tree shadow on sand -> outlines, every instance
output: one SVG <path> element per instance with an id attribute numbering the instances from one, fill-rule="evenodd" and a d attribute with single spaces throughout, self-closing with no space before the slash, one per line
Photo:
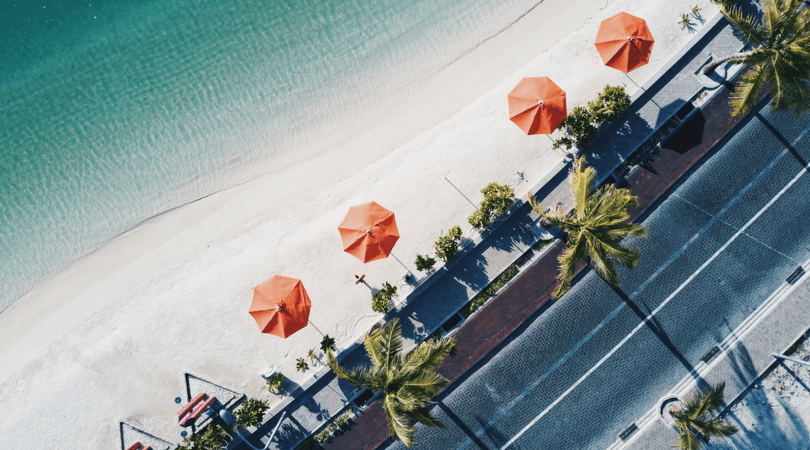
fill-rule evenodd
<path id="1" fill-rule="evenodd" d="M 769 399 L 762 386 L 762 379 L 776 372 L 789 375 L 793 372 L 781 361 L 774 364 L 759 378 L 742 392 L 733 403 L 728 406 L 721 416 L 739 428 L 739 432 L 729 439 L 738 448 L 756 448 L 760 450 L 793 449 L 806 448 L 807 443 L 810 439 L 810 432 L 801 417 L 797 416 L 790 408 L 790 404 L 784 401 L 781 395 L 775 399 L 786 413 L 786 417 L 780 420 L 775 409 L 771 406 L 774 399 Z M 757 410 L 751 410 L 747 415 L 735 411 L 747 407 L 752 404 Z M 730 447 L 716 446 L 707 448 L 725 449 Z M 756 416 L 752 419 L 753 411 L 757 411 Z M 721 441 L 717 445 L 724 445 Z"/>

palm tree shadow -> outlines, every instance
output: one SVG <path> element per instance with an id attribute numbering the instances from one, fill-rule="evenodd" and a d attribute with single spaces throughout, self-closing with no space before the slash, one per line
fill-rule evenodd
<path id="1" fill-rule="evenodd" d="M 802 381 L 800 377 L 783 362 L 785 361 L 780 359 L 779 361 L 783 368 L 788 374 L 792 376 L 793 379 L 809 393 L 810 393 L 810 387 Z"/>
<path id="2" fill-rule="evenodd" d="M 738 414 L 735 410 L 738 405 L 742 408 L 746 408 L 746 405 L 767 405 L 774 400 L 767 396 L 763 386 L 759 383 L 751 383 L 725 410 L 721 415 L 734 423 L 741 431 L 730 439 L 737 444 L 739 448 L 756 448 L 760 445 L 766 444 L 771 448 L 801 448 L 800 444 L 807 442 L 809 432 L 805 422 L 790 411 L 789 405 L 782 405 L 789 421 L 791 428 L 787 430 L 785 422 L 777 416 L 773 407 L 761 408 L 753 423 L 747 421 L 754 412 L 750 410 L 751 414 Z M 782 361 L 774 364 L 761 375 L 763 379 L 770 376 L 774 371 L 788 368 Z M 803 383 L 804 389 L 808 389 Z"/>
<path id="3" fill-rule="evenodd" d="M 478 423 L 480 428 L 485 430 L 485 433 L 490 440 L 492 442 L 496 444 L 496 448 L 500 448 L 500 447 L 508 442 L 509 438 L 502 433 L 498 431 L 495 427 L 491 427 L 487 428 L 487 424 L 481 418 L 476 416 L 476 420 Z M 517 442 L 514 442 L 509 448 L 513 450 L 520 450 L 521 448 Z"/>
<path id="4" fill-rule="evenodd" d="M 436 402 L 436 405 L 452 420 L 454 424 L 466 434 L 479 449 L 486 450 L 490 450 L 490 448 L 486 446 L 464 422 L 441 400 Z"/>
<path id="5" fill-rule="evenodd" d="M 727 351 L 726 356 L 730 363 L 732 369 L 737 376 L 740 384 L 744 385 L 748 385 L 758 378 L 758 372 L 752 360 L 748 351 L 743 344 L 739 342 Z"/>
<path id="6" fill-rule="evenodd" d="M 608 284 L 613 290 L 642 321 L 646 321 L 646 325 L 656 336 L 659 340 L 678 360 L 696 381 L 700 387 L 708 387 L 709 385 L 703 378 L 699 376 L 693 365 L 689 362 L 670 340 L 663 328 L 654 315 L 647 320 L 647 314 L 625 294 L 623 290 L 608 282 Z"/>

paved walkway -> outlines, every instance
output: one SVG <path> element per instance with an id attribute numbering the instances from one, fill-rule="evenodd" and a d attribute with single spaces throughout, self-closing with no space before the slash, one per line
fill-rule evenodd
<path id="1" fill-rule="evenodd" d="M 775 363 L 772 353 L 783 353 L 805 332 L 810 321 L 810 283 L 806 274 L 792 286 L 786 286 L 763 305 L 763 316 L 740 336 L 721 344 L 722 350 L 708 363 L 703 363 L 695 367 L 698 377 L 709 384 L 725 381 L 724 401 L 729 405 L 751 385 L 763 373 Z M 677 431 L 661 419 L 656 406 L 636 423 L 639 428 L 626 442 L 619 441 L 610 449 L 644 450 L 669 447 L 677 438 Z M 674 388 L 670 394 L 684 399 L 697 390 L 692 375 Z M 805 270 L 810 269 L 809 264 L 804 264 Z"/>
<path id="2" fill-rule="evenodd" d="M 650 161 L 627 177 L 626 181 L 642 203 L 632 216 L 638 217 L 736 123 L 729 115 L 727 104 L 728 91 L 721 87 L 707 91 L 695 71 L 706 62 L 710 53 L 717 55 L 737 51 L 743 46 L 724 21 L 714 20 L 707 24 L 700 37 L 670 66 L 657 75 L 651 85 L 642 86 L 643 92 L 616 123 L 602 131 L 599 142 L 586 156 L 590 165 L 596 168 L 600 179 L 605 179 L 616 170 L 632 151 L 650 139 L 659 126 L 668 122 L 679 112 L 682 119 L 699 92 L 720 93 L 694 113 L 670 141 L 691 143 L 687 148 L 664 149 Z M 537 216 L 526 203 L 521 201 L 501 224 L 432 278 L 432 283 L 421 286 L 408 296 L 406 304 L 395 315 L 401 319 L 405 339 L 410 343 L 422 340 L 448 321 L 454 319 L 458 310 L 500 273 L 524 254 L 544 231 L 536 225 Z M 452 380 L 458 379 L 511 334 L 547 300 L 553 290 L 557 268 L 556 258 L 564 245 L 558 241 L 506 289 L 477 314 L 468 318 L 454 334 L 459 341 L 456 354 L 445 361 L 439 372 Z M 327 373 L 310 386 L 285 408 L 287 415 L 270 449 L 291 449 L 342 410 L 346 404 L 358 394 L 353 386 Z M 379 401 L 373 401 L 356 420 L 352 428 L 323 447 L 330 449 L 374 449 L 384 444 L 389 435 Z M 536 196 L 542 204 L 551 205 L 559 201 L 568 206 L 567 165 L 543 183 Z M 369 362 L 360 343 L 340 353 L 341 364 L 351 367 Z M 275 418 L 263 425 L 255 436 L 267 436 L 276 424 Z M 265 446 L 257 437 L 253 444 Z"/>

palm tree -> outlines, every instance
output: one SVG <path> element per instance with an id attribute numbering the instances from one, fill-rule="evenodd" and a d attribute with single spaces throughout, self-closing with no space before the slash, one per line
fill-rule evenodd
<path id="1" fill-rule="evenodd" d="M 802 5 L 802 0 L 762 0 L 763 8 L 763 17 L 761 22 L 752 16 L 744 16 L 740 7 L 720 8 L 726 17 L 744 36 L 747 41 L 755 46 L 753 50 L 732 54 L 719 59 L 703 68 L 703 73 L 708 75 L 721 64 L 728 62 L 748 65 L 750 69 L 736 86 L 731 101 L 734 116 L 738 116 L 752 109 L 765 81 L 770 85 L 772 97 L 772 111 L 794 109 L 798 116 L 810 110 L 810 91 L 807 84 L 810 76 L 810 10 Z"/>
<path id="2" fill-rule="evenodd" d="M 670 412 L 675 420 L 675 426 L 679 431 L 679 439 L 677 447 L 683 450 L 699 450 L 703 443 L 707 443 L 710 437 L 728 437 L 739 431 L 735 426 L 727 423 L 718 417 L 711 418 L 709 414 L 720 409 L 723 403 L 722 399 L 725 383 L 722 382 L 695 394 L 683 403 L 682 409 L 673 408 Z M 700 432 L 700 438 L 694 431 Z"/>
<path id="3" fill-rule="evenodd" d="M 350 371 L 339 366 L 331 350 L 327 350 L 327 363 L 337 376 L 347 380 L 359 388 L 367 388 L 376 392 L 382 391 L 384 395 L 382 406 L 388 422 L 390 435 L 410 448 L 416 441 L 416 429 L 414 421 L 426 426 L 446 428 L 442 422 L 430 414 L 428 407 L 434 403 L 429 400 L 448 384 L 449 380 L 438 374 L 433 372 L 451 352 L 457 342 L 451 338 L 426 340 L 405 355 L 401 355 L 402 344 L 401 329 L 398 319 L 393 319 L 382 328 L 366 336 L 364 344 L 372 364 L 371 368 L 356 368 Z"/>
<path id="4" fill-rule="evenodd" d="M 307 372 L 305 371 L 309 369 L 309 367 L 307 363 L 304 358 L 297 358 L 296 363 L 296 370 L 302 372 Z"/>
<path id="5" fill-rule="evenodd" d="M 621 239 L 630 235 L 643 237 L 647 235 L 647 228 L 641 225 L 625 222 L 629 217 L 628 212 L 638 205 L 637 197 L 630 195 L 628 190 L 608 185 L 597 190 L 595 186 L 595 172 L 593 168 L 583 166 L 585 161 L 583 157 L 574 160 L 571 172 L 571 187 L 574 200 L 574 208 L 567 214 L 559 207 L 552 213 L 547 213 L 539 207 L 530 193 L 529 201 L 533 208 L 549 223 L 566 231 L 568 235 L 568 246 L 559 257 L 560 271 L 557 277 L 560 282 L 554 294 L 554 298 L 558 298 L 570 288 L 570 283 L 576 273 L 577 262 L 585 259 L 603 279 L 618 287 L 619 283 L 616 263 L 632 270 L 638 263 L 641 253 L 637 248 L 630 249 L 620 244 Z"/>

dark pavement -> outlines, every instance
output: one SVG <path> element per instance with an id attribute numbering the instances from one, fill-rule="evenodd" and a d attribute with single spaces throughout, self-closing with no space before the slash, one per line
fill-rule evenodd
<path id="1" fill-rule="evenodd" d="M 420 340 L 447 323 L 467 301 L 503 270 L 517 260 L 542 232 L 535 224 L 537 215 L 524 203 L 516 206 L 500 226 L 487 232 L 479 244 L 468 248 L 454 261 L 408 295 L 405 306 L 394 314 L 401 319 L 406 343 Z M 704 86 L 692 74 L 710 53 L 725 53 L 740 50 L 741 44 L 728 25 L 714 18 L 695 37 L 694 44 L 687 47 L 662 69 L 618 121 L 602 130 L 598 143 L 587 156 L 601 179 L 609 176 L 634 149 L 649 139 L 655 128 L 670 121 Z M 553 289 L 557 266 L 556 257 L 564 246 L 558 242 L 507 289 L 478 313 L 465 321 L 456 333 L 459 343 L 457 354 L 446 361 L 440 371 L 458 384 L 463 382 L 465 373 L 470 374 L 480 367 L 494 349 L 503 348 L 502 341 L 518 334 L 550 306 L 545 304 Z M 640 214 L 689 167 L 733 124 L 725 113 L 725 98 L 705 105 L 703 116 L 690 124 L 695 133 L 687 130 L 689 146 L 676 148 L 674 152 L 661 151 L 653 162 L 645 164 L 651 174 L 646 181 L 642 180 L 643 170 L 635 171 L 626 181 L 645 194 L 636 214 Z M 336 379 L 332 373 L 324 373 L 314 384 L 282 406 L 288 413 L 271 448 L 291 448 L 318 429 L 358 393 L 349 383 Z M 325 448 L 375 448 L 387 439 L 388 433 L 378 400 L 373 401 L 355 421 L 355 425 L 346 433 L 341 433 Z M 565 169 L 545 182 L 536 197 L 544 204 L 551 205 L 559 201 L 570 205 Z M 343 365 L 350 367 L 369 363 L 364 350 L 358 342 L 354 347 L 341 351 L 339 357 Z M 263 446 L 277 416 L 264 424 L 254 436 L 255 444 Z M 442 407 L 451 420 L 459 418 L 452 409 L 443 403 Z M 457 420 L 461 431 L 479 428 Z M 713 88 L 725 96 L 724 88 Z"/>
<path id="2" fill-rule="evenodd" d="M 470 318 L 454 335 L 459 342 L 456 356 L 447 359 L 439 371 L 455 382 L 439 396 L 442 401 L 436 412 L 452 430 L 420 429 L 421 448 L 437 448 L 466 440 L 481 447 L 483 437 L 475 436 L 474 430 L 479 430 L 494 418 L 474 417 L 461 419 L 465 414 L 453 402 L 453 394 L 462 386 L 482 379 L 493 389 L 498 389 L 491 383 L 504 383 L 511 387 L 520 386 L 514 381 L 521 378 L 514 374 L 491 375 L 488 368 L 513 338 L 522 335 L 541 317 L 545 334 L 537 339 L 549 353 L 543 353 L 543 361 L 558 361 L 575 346 L 581 338 L 567 331 L 573 329 L 592 330 L 578 313 L 584 306 L 597 324 L 608 314 L 621 315 L 615 323 L 637 323 L 639 319 L 631 307 L 616 313 L 618 295 L 600 280 L 581 279 L 566 299 L 576 290 L 586 292 L 593 298 L 613 298 L 608 301 L 585 305 L 572 302 L 548 302 L 554 289 L 558 255 L 565 245 L 559 242 L 478 314 Z M 727 92 L 723 92 L 691 117 L 690 121 L 677 131 L 668 142 L 679 143 L 685 140 L 694 144 L 689 148 L 663 149 L 647 167 L 636 170 L 627 180 L 634 193 L 640 193 L 640 206 L 633 213 L 633 218 L 641 215 L 716 143 L 738 122 L 729 115 Z M 358 448 L 373 449 L 386 442 L 390 443 L 384 418 L 378 400 L 365 410 L 348 433 L 337 437 L 324 448 Z M 527 354 L 540 355 L 536 344 L 526 349 Z M 477 413 L 488 409 L 481 404 L 469 408 Z M 441 441 L 431 441 L 428 435 L 440 436 Z M 567 184 L 564 179 L 548 185 Z M 546 205 L 558 199 L 542 199 Z M 530 372 L 535 379 L 538 371 L 535 367 Z M 450 437 L 457 434 L 462 439 L 457 441 Z M 599 351 L 586 348 L 582 353 Z M 520 398 L 522 393 L 508 391 Z M 505 392 L 500 398 L 510 398 Z M 549 190 L 556 196 L 559 191 Z M 521 373 L 529 373 L 519 368 Z"/>
<path id="3" fill-rule="evenodd" d="M 644 254 L 636 271 L 621 273 L 622 289 L 614 289 L 588 270 L 568 293 L 559 300 L 547 303 L 498 348 L 486 356 L 469 375 L 458 380 L 437 398 L 443 405 L 433 411 L 451 427 L 447 430 L 420 428 L 420 442 L 415 448 L 524 448 L 607 448 L 628 425 L 641 416 L 664 394 L 692 371 L 707 351 L 741 324 L 784 280 L 798 266 L 810 257 L 810 229 L 805 223 L 810 214 L 810 178 L 805 167 L 810 155 L 810 141 L 798 139 L 810 129 L 810 120 L 787 114 L 771 114 L 766 108 L 749 116 L 670 192 L 640 217 L 650 230 L 649 238 L 631 240 Z M 697 156 L 664 149 L 651 168 L 629 179 L 634 191 L 652 199 L 654 180 L 670 172 L 669 166 L 687 168 L 686 160 Z M 711 120 L 722 107 L 704 109 L 703 143 L 720 133 Z M 535 295 L 536 287 L 520 293 L 523 283 L 514 283 L 499 299 Z M 534 266 L 520 279 L 541 284 L 548 278 L 534 278 Z M 547 268 L 537 269 L 547 277 Z M 486 309 L 498 309 L 494 302 Z M 389 448 L 405 448 L 397 443 Z"/>

